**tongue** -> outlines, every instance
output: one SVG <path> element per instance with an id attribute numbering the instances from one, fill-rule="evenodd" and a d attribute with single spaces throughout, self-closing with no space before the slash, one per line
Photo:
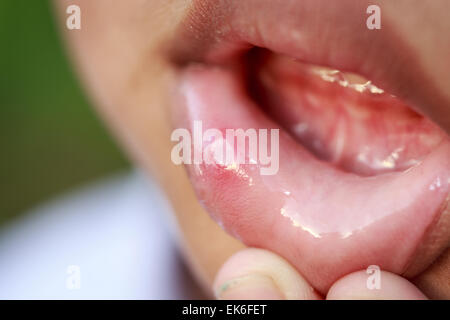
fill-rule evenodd
<path id="1" fill-rule="evenodd" d="M 395 171 L 402 171 L 418 163 L 445 139 L 445 134 L 429 120 L 413 111 L 396 98 L 384 92 L 363 79 L 350 74 L 344 74 L 338 71 L 307 66 L 282 56 L 269 55 L 265 60 L 262 67 L 260 63 L 255 70 L 252 86 L 256 98 L 270 116 L 283 126 L 299 142 L 317 156 L 347 171 L 366 176 Z"/>
<path id="2" fill-rule="evenodd" d="M 187 165 L 188 172 L 199 199 L 211 216 L 226 230 L 249 246 L 262 247 L 276 252 L 288 260 L 321 292 L 326 292 L 330 285 L 340 277 L 353 271 L 364 269 L 371 265 L 377 265 L 382 269 L 397 273 L 405 271 L 425 233 L 439 220 L 440 212 L 450 190 L 450 147 L 448 142 L 442 143 L 413 167 L 404 172 L 395 172 L 369 177 L 364 177 L 338 169 L 326 162 L 319 160 L 284 131 L 280 129 L 279 150 L 279 172 L 274 175 L 260 175 L 260 161 L 250 161 L 246 164 L 232 165 L 220 163 Z M 187 70 L 180 88 L 182 95 L 177 126 L 193 129 L 194 120 L 202 120 L 203 130 L 210 128 L 224 129 L 269 129 L 279 127 L 260 110 L 248 97 L 239 81 L 230 72 L 217 69 L 195 67 Z M 202 146 L 214 154 L 215 150 L 210 146 L 219 145 L 209 141 Z M 215 142 L 222 138 L 217 136 Z"/>

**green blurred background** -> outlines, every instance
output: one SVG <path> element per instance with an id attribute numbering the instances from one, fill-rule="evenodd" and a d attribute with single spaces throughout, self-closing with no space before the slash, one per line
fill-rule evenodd
<path id="1" fill-rule="evenodd" d="M 0 0 L 0 36 L 1 40 L 0 63 L 0 225 L 32 207 L 56 195 L 114 172 L 128 167 L 128 163 L 100 122 L 81 90 L 76 78 L 66 57 L 55 23 L 50 2 L 43 0 Z"/>

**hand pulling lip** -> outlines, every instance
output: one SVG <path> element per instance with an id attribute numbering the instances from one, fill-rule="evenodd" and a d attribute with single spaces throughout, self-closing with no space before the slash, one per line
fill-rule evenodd
<path id="1" fill-rule="evenodd" d="M 442 117 L 442 108 L 450 103 L 433 83 L 406 41 L 400 37 L 387 16 L 383 18 L 383 28 L 375 31 L 367 29 L 365 25 L 366 9 L 370 2 L 365 0 L 356 2 L 349 0 L 334 2 L 320 0 L 286 1 L 260 0 L 234 1 L 216 0 L 197 0 L 192 2 L 191 8 L 176 33 L 169 50 L 169 55 L 174 63 L 181 66 L 194 62 L 217 64 L 224 63 L 252 47 L 263 47 L 275 52 L 288 55 L 305 62 L 359 74 L 368 78 L 381 87 L 401 98 L 417 111 L 429 117 L 450 134 L 450 117 Z"/>
<path id="2" fill-rule="evenodd" d="M 402 274 L 415 258 L 417 249 L 428 233 L 434 233 L 434 226 L 441 216 L 442 203 L 447 198 L 450 188 L 450 144 L 444 143 L 433 152 L 419 165 L 407 171 L 367 178 L 341 172 L 316 159 L 281 130 L 280 135 L 280 172 L 274 176 L 261 177 L 252 166 L 243 166 L 236 170 L 214 165 L 186 165 L 191 181 L 199 199 L 211 216 L 230 233 L 248 245 L 266 248 L 278 253 L 292 263 L 310 282 L 319 292 L 325 292 L 333 282 L 347 273 L 365 268 L 373 264 L 379 265 L 381 269 Z M 205 128 L 271 128 L 276 126 L 245 94 L 230 70 L 205 66 L 188 68 L 181 77 L 180 99 L 174 106 L 185 115 L 175 120 L 176 126 L 190 128 L 194 120 L 202 120 Z M 421 261 L 420 269 L 428 266 L 435 257 L 429 255 L 427 261 Z M 439 252 L 446 243 L 442 243 L 437 247 L 429 248 L 434 253 Z"/>
<path id="3" fill-rule="evenodd" d="M 444 127 L 449 124 L 446 118 L 436 116 L 436 110 L 448 103 L 433 85 L 405 42 L 401 40 L 389 26 L 389 21 L 385 21 L 383 29 L 374 33 L 363 27 L 367 2 L 339 1 L 341 2 L 308 1 L 282 1 L 259 0 L 234 1 L 193 1 L 191 9 L 175 36 L 174 46 L 169 48 L 173 63 L 184 68 L 194 62 L 200 62 L 209 65 L 228 63 L 252 47 L 263 47 L 275 52 L 289 55 L 305 62 L 330 67 L 363 75 L 378 85 L 399 97 Z M 323 246 L 310 246 L 309 238 L 296 247 L 291 245 L 281 249 L 267 242 L 259 235 L 246 236 L 243 232 L 255 228 L 250 225 L 241 226 L 241 231 L 234 228 L 241 222 L 235 221 L 237 208 L 253 211 L 251 199 L 266 201 L 250 191 L 250 198 L 239 201 L 228 198 L 223 194 L 243 194 L 247 187 L 230 177 L 211 172 L 200 179 L 188 167 L 194 187 L 210 214 L 222 221 L 226 229 L 249 245 L 265 246 L 283 255 L 308 277 L 319 290 L 325 290 L 336 275 L 336 271 L 355 271 L 347 268 L 350 259 L 359 257 L 348 253 L 356 245 L 340 242 L 345 251 L 330 252 Z M 401 262 L 382 262 L 381 266 L 398 273 L 403 273 L 408 265 L 414 265 L 415 270 L 423 270 L 436 256 L 429 257 L 418 265 L 411 258 L 421 239 L 426 238 L 426 234 L 416 230 L 413 242 L 407 253 L 390 248 L 388 242 L 366 249 L 382 255 L 398 255 Z M 414 218 L 420 218 L 418 212 L 426 207 L 432 221 L 423 218 L 423 227 L 432 233 L 433 225 L 439 217 L 439 199 L 431 204 L 415 204 L 417 211 Z M 341 261 L 347 267 L 323 266 L 322 272 L 329 272 L 322 281 L 317 270 L 321 265 L 312 253 L 318 255 L 328 253 L 336 262 Z M 399 214 L 394 224 L 403 226 L 401 234 L 405 239 L 390 234 L 391 240 L 403 243 L 409 239 L 408 228 L 414 231 L 417 227 L 403 225 Z M 289 232 L 281 236 L 272 230 L 287 222 L 278 221 L 276 226 L 265 225 L 261 230 L 272 236 L 280 236 L 279 244 L 286 243 Z M 201 115 L 202 120 L 216 117 L 222 111 L 212 107 L 208 114 Z M 362 253 L 358 267 L 371 262 L 371 256 Z M 217 86 L 228 86 L 221 75 L 215 79 Z M 225 101 L 231 100 L 221 92 L 217 97 Z M 266 213 L 260 220 L 271 220 L 270 216 Z M 219 200 L 222 196 L 229 200 L 226 204 Z M 297 263 L 299 259 L 306 257 L 306 262 Z M 220 216 L 220 211 L 226 211 L 225 218 Z M 449 154 L 445 146 L 441 154 Z M 261 203 L 253 206 L 262 210 Z M 377 231 L 381 232 L 382 226 L 376 226 Z M 440 249 L 449 245 L 445 243 L 440 245 Z M 443 252 L 434 248 L 432 253 Z M 365 245 L 367 239 L 359 238 Z M 239 98 L 237 104 L 245 104 Z M 217 127 L 225 127 L 224 122 Z M 246 222 L 248 217 L 239 220 Z M 209 74 L 205 78 L 216 76 Z M 440 198 L 447 197 L 441 193 Z M 420 168 L 415 170 L 418 175 Z"/>

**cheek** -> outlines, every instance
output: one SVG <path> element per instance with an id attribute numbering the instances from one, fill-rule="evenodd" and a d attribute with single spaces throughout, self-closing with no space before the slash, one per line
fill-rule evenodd
<path id="1" fill-rule="evenodd" d="M 412 7 L 407 10 L 403 10 L 391 2 L 387 1 L 383 3 L 383 13 L 385 21 L 388 21 L 391 27 L 398 33 L 398 37 L 404 39 L 415 54 L 415 59 L 420 62 L 425 73 L 418 86 L 423 90 L 428 87 L 437 89 L 422 93 L 426 98 L 419 102 L 428 107 L 422 111 L 439 124 L 450 133 L 450 118 L 445 116 L 447 107 L 450 101 L 450 92 L 448 89 L 450 86 L 450 61 L 448 57 L 450 50 L 450 42 L 449 37 L 442 37 L 441 34 L 447 34 L 450 29 L 450 20 L 445 16 L 450 8 L 450 3 L 447 1 L 441 1 L 439 5 L 432 7 L 432 8 L 419 1 Z M 425 26 L 420 19 L 427 19 L 424 17 L 433 17 L 433 24 Z M 414 92 L 408 93 L 414 96 Z"/>
<path id="2" fill-rule="evenodd" d="M 144 72 L 153 71 L 158 77 L 156 70 L 160 68 L 160 62 L 166 58 L 161 52 L 163 46 L 171 37 L 180 13 L 177 9 L 179 1 L 131 1 L 117 1 L 112 4 L 106 0 L 100 0 L 94 1 L 82 0 L 78 2 L 81 12 L 81 30 L 72 31 L 66 30 L 65 25 L 66 14 L 65 10 L 69 1 L 58 2 L 62 27 L 68 37 L 81 71 L 87 81 L 90 88 L 96 95 L 98 91 L 109 91 L 106 93 L 102 93 L 100 101 L 104 105 L 103 99 L 109 104 L 117 104 L 117 99 L 127 90 L 133 90 L 137 86 L 142 85 L 148 87 L 154 84 L 146 82 L 152 79 L 153 74 L 148 74 L 143 77 Z"/>
<path id="3" fill-rule="evenodd" d="M 175 167 L 170 160 L 171 143 L 170 138 L 171 129 L 168 103 L 173 80 L 171 69 L 160 49 L 170 40 L 178 19 L 183 15 L 185 7 L 190 1 L 178 0 L 163 0 L 143 1 L 139 0 L 117 1 L 112 4 L 110 0 L 79 0 L 82 18 L 82 28 L 76 32 L 66 32 L 76 70 L 93 102 L 115 136 L 133 161 L 146 172 L 150 173 L 162 186 L 171 204 L 181 235 L 181 242 L 190 265 L 201 282 L 208 286 L 212 283 L 216 271 L 229 256 L 242 247 L 240 243 L 224 233 L 204 212 L 196 199 L 182 167 Z M 72 1 L 55 1 L 60 11 L 60 25 L 65 30 L 65 9 Z"/>
<path id="4" fill-rule="evenodd" d="M 169 130 L 163 110 L 167 109 L 165 95 L 167 91 L 165 79 L 170 70 L 165 64 L 165 59 L 160 50 L 164 40 L 170 39 L 172 27 L 166 21 L 174 21 L 177 10 L 171 10 L 173 1 L 142 1 L 112 2 L 103 0 L 91 1 L 84 0 L 79 2 L 82 20 L 81 30 L 74 32 L 66 32 L 78 71 L 96 107 L 100 109 L 101 114 L 120 136 L 127 146 L 136 152 L 140 149 L 154 149 L 154 143 L 160 149 L 165 141 L 162 130 Z M 65 2 L 59 2 L 63 27 L 65 24 Z"/>
<path id="5" fill-rule="evenodd" d="M 428 298 L 433 299 L 447 300 L 450 299 L 450 247 L 446 252 L 439 257 L 433 265 L 413 281 L 424 293 Z"/>

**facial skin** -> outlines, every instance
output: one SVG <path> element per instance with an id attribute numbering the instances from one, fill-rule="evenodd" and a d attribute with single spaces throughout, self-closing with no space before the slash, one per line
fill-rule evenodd
<path id="1" fill-rule="evenodd" d="M 241 243 L 228 235 L 215 223 L 211 220 L 199 203 L 183 168 L 175 165 L 169 160 L 173 145 L 170 140 L 172 130 L 170 108 L 172 102 L 173 86 L 177 79 L 177 69 L 170 59 L 167 48 L 177 45 L 177 32 L 192 3 L 188 0 L 154 0 L 150 1 L 132 0 L 78 0 L 82 15 L 82 30 L 64 31 L 69 47 L 69 54 L 73 57 L 83 83 L 99 112 L 135 163 L 158 180 L 165 191 L 173 207 L 180 235 L 180 245 L 195 275 L 205 288 L 210 288 L 218 269 L 231 255 L 244 247 Z M 410 48 L 426 73 L 426 78 L 433 86 L 445 103 L 420 110 L 439 123 L 446 132 L 450 132 L 450 38 L 450 22 L 447 16 L 450 5 L 447 0 L 433 1 L 432 7 L 421 1 L 380 1 L 382 16 Z M 450 292 L 441 284 L 449 279 L 450 254 L 448 249 L 431 267 L 414 281 L 429 297 L 450 298 Z M 61 26 L 65 26 L 65 9 L 73 2 L 69 0 L 57 0 L 56 4 L 61 21 Z M 402 87 L 403 92 L 416 91 L 415 87 Z M 431 101 L 432 97 L 423 96 L 423 101 Z"/>

